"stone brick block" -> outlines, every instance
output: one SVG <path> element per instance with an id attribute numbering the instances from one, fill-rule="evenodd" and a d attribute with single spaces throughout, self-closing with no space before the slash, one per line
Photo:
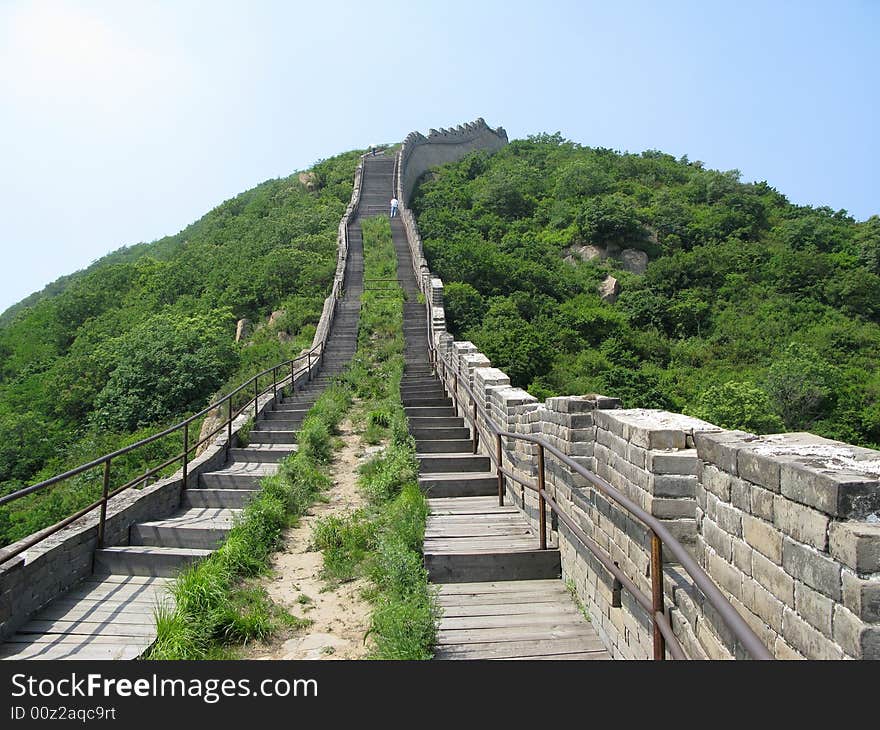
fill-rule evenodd
<path id="1" fill-rule="evenodd" d="M 744 447 L 744 440 L 754 437 L 750 434 L 739 431 L 718 431 L 694 432 L 694 439 L 697 451 L 701 460 L 713 464 L 731 475 L 738 476 L 737 458 L 739 450 Z"/>
<path id="2" fill-rule="evenodd" d="M 664 474 L 650 476 L 649 481 L 649 489 L 655 496 L 668 497 L 695 497 L 697 481 L 697 477 L 695 476 Z"/>
<path id="3" fill-rule="evenodd" d="M 731 538 L 732 548 L 732 561 L 735 567 L 749 577 L 751 574 L 751 560 L 752 548 L 743 541 L 737 538 Z"/>
<path id="4" fill-rule="evenodd" d="M 751 578 L 744 578 L 742 601 L 744 605 L 757 615 L 777 633 L 782 631 L 782 616 L 785 605 L 761 585 Z"/>
<path id="5" fill-rule="evenodd" d="M 861 518 L 880 508 L 880 481 L 861 473 L 842 470 L 833 471 L 797 462 L 785 462 L 781 464 L 780 479 L 780 488 L 783 495 L 833 516 L 844 518 Z"/>
<path id="6" fill-rule="evenodd" d="M 844 654 L 838 645 L 824 636 L 800 617 L 793 610 L 786 608 L 783 614 L 783 630 L 782 634 L 785 640 L 809 659 L 842 659 Z"/>
<path id="7" fill-rule="evenodd" d="M 646 451 L 647 458 L 646 465 L 647 470 L 655 474 L 670 475 L 686 475 L 697 476 L 699 461 L 695 449 L 686 449 L 677 452 L 661 451 Z"/>
<path id="8" fill-rule="evenodd" d="M 749 515 L 743 515 L 743 535 L 745 542 L 778 565 L 782 565 L 782 552 L 783 536 L 781 532 L 765 521 Z"/>
<path id="9" fill-rule="evenodd" d="M 772 523 L 774 519 L 774 498 L 775 496 L 773 492 L 758 486 L 750 486 L 750 510 L 753 515 Z"/>
<path id="10" fill-rule="evenodd" d="M 718 554 L 728 561 L 732 561 L 732 546 L 730 534 L 719 528 L 715 522 L 709 519 L 704 519 L 702 529 L 702 535 L 707 544 Z"/>
<path id="11" fill-rule="evenodd" d="M 783 540 L 783 567 L 788 574 L 835 600 L 839 601 L 842 595 L 841 584 L 841 567 L 839 563 L 821 554 L 814 549 L 796 542 L 787 537 Z"/>
<path id="12" fill-rule="evenodd" d="M 873 660 L 880 659 L 880 626 L 867 625 L 845 607 L 836 603 L 833 610 L 833 639 L 841 647 L 845 654 L 856 659 Z"/>
<path id="13" fill-rule="evenodd" d="M 780 461 L 771 456 L 761 454 L 747 448 L 743 448 L 737 452 L 737 469 L 740 477 L 769 490 L 778 493 L 780 489 Z"/>
<path id="14" fill-rule="evenodd" d="M 752 555 L 752 575 L 757 582 L 773 595 L 788 606 L 794 607 L 794 581 L 791 575 L 756 551 Z"/>
<path id="15" fill-rule="evenodd" d="M 858 573 L 880 573 L 880 523 L 850 522 L 835 522 L 830 523 L 829 536 L 829 545 L 831 555 L 845 565 Z"/>
<path id="16" fill-rule="evenodd" d="M 832 612 L 834 604 L 828 597 L 812 589 L 799 581 L 795 582 L 795 609 L 798 615 L 828 638 L 832 638 Z"/>
<path id="17" fill-rule="evenodd" d="M 731 481 L 730 500 L 733 506 L 747 513 L 751 513 L 750 494 L 750 487 L 749 483 L 737 477 L 733 477 Z"/>
<path id="18" fill-rule="evenodd" d="M 863 621 L 871 623 L 880 622 L 880 576 L 867 580 L 860 577 L 851 571 L 842 570 L 842 579 L 843 604 Z"/>
<path id="19" fill-rule="evenodd" d="M 732 479 L 730 475 L 717 467 L 713 465 L 705 464 L 702 470 L 702 479 L 701 483 L 706 490 L 725 502 L 730 502 L 730 492 Z"/>
<path id="20" fill-rule="evenodd" d="M 720 528 L 737 537 L 742 537 L 742 521 L 743 513 L 729 504 L 719 502 L 716 508 L 716 521 Z"/>
<path id="21" fill-rule="evenodd" d="M 825 550 L 827 543 L 827 532 L 830 520 L 827 515 L 798 503 L 782 495 L 777 495 L 774 500 L 774 524 L 781 530 L 795 540 L 812 546 L 819 550 Z"/>

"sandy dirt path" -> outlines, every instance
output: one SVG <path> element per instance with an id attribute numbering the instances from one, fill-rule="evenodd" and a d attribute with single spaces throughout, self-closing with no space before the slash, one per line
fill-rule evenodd
<path id="1" fill-rule="evenodd" d="M 313 620 L 313 625 L 292 634 L 279 633 L 271 642 L 254 644 L 245 651 L 243 658 L 254 659 L 357 659 L 367 655 L 368 647 L 365 642 L 371 608 L 361 595 L 368 581 L 361 579 L 335 586 L 328 585 L 321 577 L 323 559 L 321 551 L 309 551 L 313 526 L 318 519 L 329 514 L 346 515 L 366 503 L 356 487 L 357 469 L 363 454 L 362 441 L 347 418 L 339 427 L 344 446 L 335 452 L 330 471 L 333 487 L 325 494 L 329 501 L 316 503 L 295 527 L 286 530 L 283 548 L 273 557 L 270 576 L 262 582 L 272 599 L 296 616 Z"/>

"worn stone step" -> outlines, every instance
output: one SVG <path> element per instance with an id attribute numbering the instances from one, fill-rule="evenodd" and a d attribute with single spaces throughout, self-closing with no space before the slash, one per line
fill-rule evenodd
<path id="1" fill-rule="evenodd" d="M 188 508 L 167 519 L 150 521 L 134 524 L 130 530 L 130 545 L 139 545 L 209 549 L 216 549 L 223 541 L 234 523 L 235 516 L 240 512 L 236 509 L 198 508 Z"/>
<path id="2" fill-rule="evenodd" d="M 236 488 L 223 488 L 219 489 L 200 487 L 185 490 L 182 496 L 181 507 L 189 508 L 241 509 L 259 493 L 260 489 Z"/>
<path id="3" fill-rule="evenodd" d="M 470 429 L 467 427 L 440 428 L 410 428 L 410 432 L 417 442 L 422 441 L 456 439 L 470 439 Z"/>
<path id="4" fill-rule="evenodd" d="M 561 562 L 559 550 L 555 549 L 542 550 L 538 549 L 509 551 L 501 548 L 493 552 L 432 553 L 426 541 L 424 561 L 431 583 L 442 583 L 529 580 L 552 579 L 561 577 Z"/>
<path id="5" fill-rule="evenodd" d="M 281 419 L 265 420 L 259 420 L 254 423 L 251 433 L 269 431 L 297 431 L 302 424 L 305 413 L 302 417 Z"/>
<path id="6" fill-rule="evenodd" d="M 489 456 L 468 454 L 416 454 L 420 464 L 420 474 L 458 472 L 488 472 L 492 466 Z"/>
<path id="7" fill-rule="evenodd" d="M 410 396 L 402 397 L 404 405 L 407 409 L 424 408 L 428 407 L 433 408 L 451 408 L 453 403 L 452 399 L 447 396 L 435 396 L 429 395 L 427 396 Z"/>
<path id="8" fill-rule="evenodd" d="M 464 426 L 464 417 L 408 417 L 409 429 L 462 427 Z"/>
<path id="9" fill-rule="evenodd" d="M 444 474 L 421 475 L 418 480 L 420 488 L 430 498 L 476 497 L 497 495 L 498 485 L 497 476 L 484 472 L 471 473 L 467 472 L 453 472 Z"/>
<path id="10" fill-rule="evenodd" d="M 313 404 L 290 404 L 290 406 L 281 406 L 272 411 L 268 411 L 264 413 L 265 420 L 270 421 L 274 420 L 277 421 L 302 419 L 310 410 Z"/>
<path id="11" fill-rule="evenodd" d="M 171 577 L 175 576 L 183 568 L 209 556 L 213 550 L 193 548 L 168 548 L 134 545 L 136 546 L 119 546 L 100 549 L 95 552 L 95 574 L 105 574 Z"/>
<path id="12" fill-rule="evenodd" d="M 235 463 L 227 465 L 220 469 L 200 474 L 198 482 L 202 487 L 233 489 L 257 488 L 264 477 L 277 473 L 278 464 L 269 462 L 255 462 L 253 463 Z"/>
<path id="13" fill-rule="evenodd" d="M 416 439 L 416 449 L 419 454 L 428 454 L 443 453 L 447 454 L 458 453 L 458 454 L 471 452 L 474 442 L 470 439 L 436 439 L 426 440 Z"/>
<path id="14" fill-rule="evenodd" d="M 297 441 L 297 431 L 291 430 L 261 430 L 257 429 L 251 431 L 248 437 L 249 445 L 260 444 L 286 444 L 295 445 Z"/>
<path id="15" fill-rule="evenodd" d="M 296 451 L 296 445 L 276 444 L 267 444 L 261 445 L 257 444 L 249 447 L 232 448 L 229 452 L 230 463 L 243 463 L 247 464 L 256 463 L 277 463 Z"/>

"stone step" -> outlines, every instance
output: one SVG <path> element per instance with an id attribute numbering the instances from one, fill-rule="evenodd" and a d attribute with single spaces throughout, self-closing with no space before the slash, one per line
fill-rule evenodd
<path id="1" fill-rule="evenodd" d="M 408 417 L 409 428 L 413 430 L 424 428 L 443 428 L 464 427 L 464 417 Z"/>
<path id="2" fill-rule="evenodd" d="M 561 561 L 559 549 L 550 548 L 542 551 L 536 547 L 532 549 L 508 550 L 502 544 L 505 538 L 499 538 L 497 550 L 469 551 L 467 546 L 462 546 L 459 552 L 434 552 L 426 539 L 424 559 L 429 578 L 432 583 L 451 583 L 558 579 L 561 575 Z"/>
<path id="3" fill-rule="evenodd" d="M 249 445 L 262 444 L 284 444 L 295 445 L 297 441 L 297 431 L 291 430 L 252 430 L 248 436 Z"/>
<path id="4" fill-rule="evenodd" d="M 451 408 L 453 404 L 452 399 L 447 396 L 423 395 L 410 395 L 404 396 L 402 395 L 403 403 L 406 408 L 423 408 L 427 407 L 434 408 Z"/>
<path id="5" fill-rule="evenodd" d="M 447 417 L 456 415 L 455 410 L 451 404 L 446 406 L 410 407 L 405 407 L 405 412 L 408 417 L 421 417 L 426 418 Z"/>
<path id="6" fill-rule="evenodd" d="M 229 458 L 232 463 L 243 463 L 247 464 L 258 463 L 277 463 L 296 451 L 296 445 L 276 444 L 260 444 L 247 447 L 233 448 L 229 450 Z"/>
<path id="7" fill-rule="evenodd" d="M 96 550 L 94 561 L 96 575 L 108 574 L 146 576 L 174 577 L 183 568 L 209 556 L 212 550 L 192 548 L 166 548 L 151 546 L 135 546 L 110 547 Z"/>
<path id="8" fill-rule="evenodd" d="M 452 472 L 443 474 L 435 474 L 420 476 L 418 480 L 420 488 L 430 498 L 472 497 L 497 495 L 498 486 L 497 476 L 483 472 Z"/>
<path id="9" fill-rule="evenodd" d="M 223 541 L 234 523 L 235 516 L 240 512 L 236 509 L 187 508 L 167 519 L 150 521 L 134 524 L 130 530 L 130 544 L 162 547 L 210 549 L 216 549 Z"/>
<path id="10" fill-rule="evenodd" d="M 417 454 L 420 465 L 419 470 L 420 474 L 459 472 L 488 472 L 491 468 L 491 461 L 489 456 L 468 454 Z"/>
<path id="11" fill-rule="evenodd" d="M 430 428 L 420 428 L 416 429 L 410 428 L 411 435 L 418 441 L 457 439 L 470 439 L 470 428 L 464 427 Z"/>
<path id="12" fill-rule="evenodd" d="M 181 506 L 187 508 L 241 509 L 259 493 L 259 489 L 236 488 L 218 489 L 201 487 L 199 488 L 191 488 L 184 491 L 182 498 Z"/>
<path id="13" fill-rule="evenodd" d="M 435 454 L 439 453 L 450 454 L 454 453 L 457 454 L 468 453 L 472 451 L 473 443 L 472 439 L 438 439 L 424 440 L 416 439 L 416 449 L 419 454 Z"/>
<path id="14" fill-rule="evenodd" d="M 304 418 L 314 404 L 300 404 L 292 403 L 278 406 L 272 411 L 266 411 L 264 414 L 265 420 L 272 421 L 294 420 L 298 418 Z"/>
<path id="15" fill-rule="evenodd" d="M 251 433 L 270 431 L 295 431 L 299 429 L 304 419 L 304 413 L 303 417 L 293 418 L 266 420 L 259 420 L 254 423 Z"/>
<path id="16" fill-rule="evenodd" d="M 227 465 L 223 468 L 215 471 L 202 473 L 199 477 L 199 485 L 205 487 L 231 489 L 248 489 L 257 488 L 263 478 L 277 473 L 278 467 L 277 463 L 267 462 L 255 462 L 253 463 L 235 463 Z"/>

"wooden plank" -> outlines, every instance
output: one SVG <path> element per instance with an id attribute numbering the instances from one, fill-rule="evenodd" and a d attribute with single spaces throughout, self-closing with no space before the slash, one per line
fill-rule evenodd
<path id="1" fill-rule="evenodd" d="M 4 646 L 7 644 L 43 644 L 76 643 L 86 645 L 92 645 L 96 644 L 107 645 L 119 645 L 121 640 L 117 637 L 96 635 L 90 636 L 83 636 L 60 634 L 22 634 L 16 633 L 5 640 Z M 142 637 L 137 637 L 138 642 L 142 641 Z"/>
<path id="2" fill-rule="evenodd" d="M 74 587 L 91 585 L 96 586 L 102 584 L 154 585 L 166 585 L 172 583 L 173 579 L 165 577 L 149 576 L 138 576 L 110 574 L 103 576 L 94 576 L 86 578 Z"/>
<path id="3" fill-rule="evenodd" d="M 471 628 L 476 629 L 490 629 L 510 627 L 526 627 L 530 628 L 547 627 L 563 629 L 590 625 L 582 615 L 573 610 L 567 610 L 556 608 L 551 611 L 529 614 L 473 615 L 454 617 L 443 617 L 440 621 L 438 627 L 439 631 Z"/>
<path id="4" fill-rule="evenodd" d="M 466 629 L 444 630 L 438 631 L 438 647 L 449 644 L 502 642 L 532 640 L 550 641 L 554 639 L 565 638 L 590 637 L 595 636 L 595 631 L 590 624 L 585 623 L 581 625 L 520 627 L 503 627 L 480 629 Z"/>
<path id="5" fill-rule="evenodd" d="M 544 602 L 526 602 L 515 604 L 504 602 L 462 605 L 446 605 L 440 604 L 443 611 L 443 618 L 489 616 L 509 616 L 518 615 L 533 616 L 551 613 L 570 614 L 586 620 L 576 607 L 572 604 L 566 604 L 557 600 L 552 600 Z"/>
<path id="6" fill-rule="evenodd" d="M 463 582 L 452 584 L 445 584 L 437 587 L 441 595 L 469 595 L 512 592 L 516 593 L 541 592 L 553 590 L 566 591 L 558 579 L 551 579 L 545 580 L 537 579 L 535 580 L 499 581 L 485 582 Z"/>
<path id="7" fill-rule="evenodd" d="M 596 660 L 612 660 L 608 651 L 601 651 L 564 654 L 552 654 L 542 655 L 538 657 L 532 656 L 525 656 L 509 657 L 505 659 L 515 661 L 522 660 L 567 660 L 571 661 Z M 501 661 L 501 658 L 494 658 L 493 660 Z"/>
<path id="8" fill-rule="evenodd" d="M 139 622 L 146 620 L 154 620 L 155 611 L 152 605 L 143 603 L 135 605 L 129 604 L 115 606 L 108 606 L 98 603 L 86 605 L 82 601 L 74 604 L 65 606 L 53 604 L 39 612 L 34 618 L 40 620 L 82 620 L 105 621 L 116 620 L 124 623 Z"/>
<path id="9" fill-rule="evenodd" d="M 493 552 L 482 553 L 430 554 L 426 549 L 424 558 L 430 581 L 439 583 L 464 582 L 499 580 L 539 579 L 559 578 L 561 570 L 559 551 L 543 550 L 497 553 Z"/>
<path id="10" fill-rule="evenodd" d="M 443 646 L 436 651 L 435 658 L 445 660 L 472 659 L 538 658 L 549 656 L 557 657 L 571 655 L 583 658 L 610 659 L 610 655 L 605 649 L 597 637 L 581 637 L 572 639 L 559 639 L 551 641 L 539 640 L 503 642 L 494 642 L 479 644 L 455 644 Z"/>
<path id="11" fill-rule="evenodd" d="M 463 594 L 452 594 L 440 593 L 437 598 L 439 604 L 445 606 L 460 606 L 510 603 L 510 605 L 539 603 L 556 601 L 565 602 L 570 602 L 570 597 L 566 590 L 543 590 L 541 591 L 524 591 L 520 593 L 508 592 L 473 593 Z"/>
<path id="12" fill-rule="evenodd" d="M 22 635 L 33 634 L 43 635 L 58 634 L 81 636 L 108 636 L 151 637 L 156 638 L 156 626 L 155 621 L 142 619 L 135 623 L 124 623 L 120 621 L 88 621 L 42 620 L 36 619 L 29 622 L 19 629 L 18 633 Z"/>
<path id="13" fill-rule="evenodd" d="M 19 644 L 12 644 L 0 646 L 0 659 L 7 660 L 37 659 L 42 660 L 135 660 L 149 647 L 151 642 L 135 643 L 116 642 L 104 644 L 85 643 L 78 641 L 49 644 L 34 643 L 25 645 Z"/>

